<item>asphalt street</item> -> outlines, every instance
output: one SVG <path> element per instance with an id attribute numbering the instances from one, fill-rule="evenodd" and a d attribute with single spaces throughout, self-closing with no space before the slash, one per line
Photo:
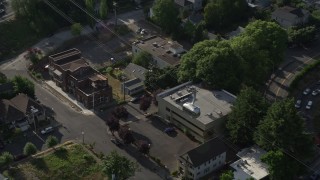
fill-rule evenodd
<path id="1" fill-rule="evenodd" d="M 302 70 L 304 66 L 311 63 L 315 61 L 314 57 L 315 58 L 320 55 L 320 41 L 318 40 L 309 48 L 299 48 L 287 49 L 284 62 L 275 71 L 270 77 L 269 81 L 267 83 L 267 89 L 265 92 L 265 96 L 270 100 L 282 99 L 288 96 L 288 88 L 290 84 L 296 75 Z"/>

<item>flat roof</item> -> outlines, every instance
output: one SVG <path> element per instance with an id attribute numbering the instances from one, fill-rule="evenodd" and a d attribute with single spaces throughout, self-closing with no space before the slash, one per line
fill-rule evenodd
<path id="1" fill-rule="evenodd" d="M 177 57 L 180 55 L 175 55 L 171 52 L 168 50 L 171 48 L 182 48 L 183 46 L 177 43 L 170 40 L 167 40 L 157 36 L 153 36 L 151 37 L 146 39 L 138 42 L 135 42 L 135 45 L 141 49 L 161 59 L 169 64 L 173 66 L 178 65 L 180 62 L 180 57 Z"/>
<path id="2" fill-rule="evenodd" d="M 268 171 L 268 167 L 265 163 L 261 162 L 261 156 L 267 153 L 262 149 L 255 145 L 251 147 L 250 148 L 246 148 L 237 153 L 237 156 L 241 158 L 240 159 L 230 165 L 235 171 L 234 172 L 234 178 L 236 179 L 245 180 L 251 177 L 258 180 L 263 178 L 269 175 Z"/>
<path id="3" fill-rule="evenodd" d="M 183 104 L 189 102 L 189 103 L 193 101 L 193 96 L 192 89 L 196 90 L 196 98 L 194 102 L 194 105 L 200 108 L 200 114 L 196 116 L 192 116 L 190 113 L 190 116 L 204 124 L 208 124 L 212 122 L 217 119 L 219 119 L 224 116 L 231 112 L 231 108 L 236 99 L 236 97 L 230 93 L 224 90 L 208 90 L 203 88 L 199 85 L 193 85 L 192 82 L 188 82 L 167 90 L 157 95 L 170 104 L 183 111 Z"/>

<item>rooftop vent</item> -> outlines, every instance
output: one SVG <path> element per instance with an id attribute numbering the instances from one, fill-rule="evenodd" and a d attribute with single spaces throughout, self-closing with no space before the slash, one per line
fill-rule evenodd
<path id="1" fill-rule="evenodd" d="M 200 113 L 200 108 L 199 107 L 194 105 L 195 104 L 189 103 L 184 103 L 183 105 L 183 109 L 184 109 L 196 115 L 199 115 Z"/>

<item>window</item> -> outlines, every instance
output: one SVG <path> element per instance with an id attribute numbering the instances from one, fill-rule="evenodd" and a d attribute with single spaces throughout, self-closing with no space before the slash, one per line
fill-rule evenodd
<path id="1" fill-rule="evenodd" d="M 197 174 L 197 177 L 200 173 L 199 171 Z"/>
<path id="2" fill-rule="evenodd" d="M 211 158 L 208 162 L 209 165 L 211 161 Z"/>
<path id="3" fill-rule="evenodd" d="M 209 167 L 205 169 L 204 170 L 204 174 L 208 173 L 210 168 Z"/>
<path id="4" fill-rule="evenodd" d="M 166 109 L 166 111 L 170 112 L 170 110 L 167 106 Z"/>
<path id="5" fill-rule="evenodd" d="M 104 100 L 104 96 L 101 96 L 99 99 L 100 102 L 103 102 Z"/>
<path id="6" fill-rule="evenodd" d="M 193 177 L 193 173 L 189 172 L 189 175 Z"/>

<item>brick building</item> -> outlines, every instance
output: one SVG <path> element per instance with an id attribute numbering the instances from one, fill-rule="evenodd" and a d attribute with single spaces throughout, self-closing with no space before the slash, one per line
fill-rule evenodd
<path id="1" fill-rule="evenodd" d="M 62 88 L 62 90 L 69 93 L 75 97 L 77 101 L 81 102 L 85 107 L 90 109 L 103 104 L 107 103 L 111 100 L 112 96 L 112 87 L 109 86 L 107 78 L 91 67 L 87 62 L 81 55 L 80 51 L 76 49 L 71 49 L 66 51 L 65 51 L 49 56 L 49 73 L 52 79 L 56 84 L 58 86 Z"/>

